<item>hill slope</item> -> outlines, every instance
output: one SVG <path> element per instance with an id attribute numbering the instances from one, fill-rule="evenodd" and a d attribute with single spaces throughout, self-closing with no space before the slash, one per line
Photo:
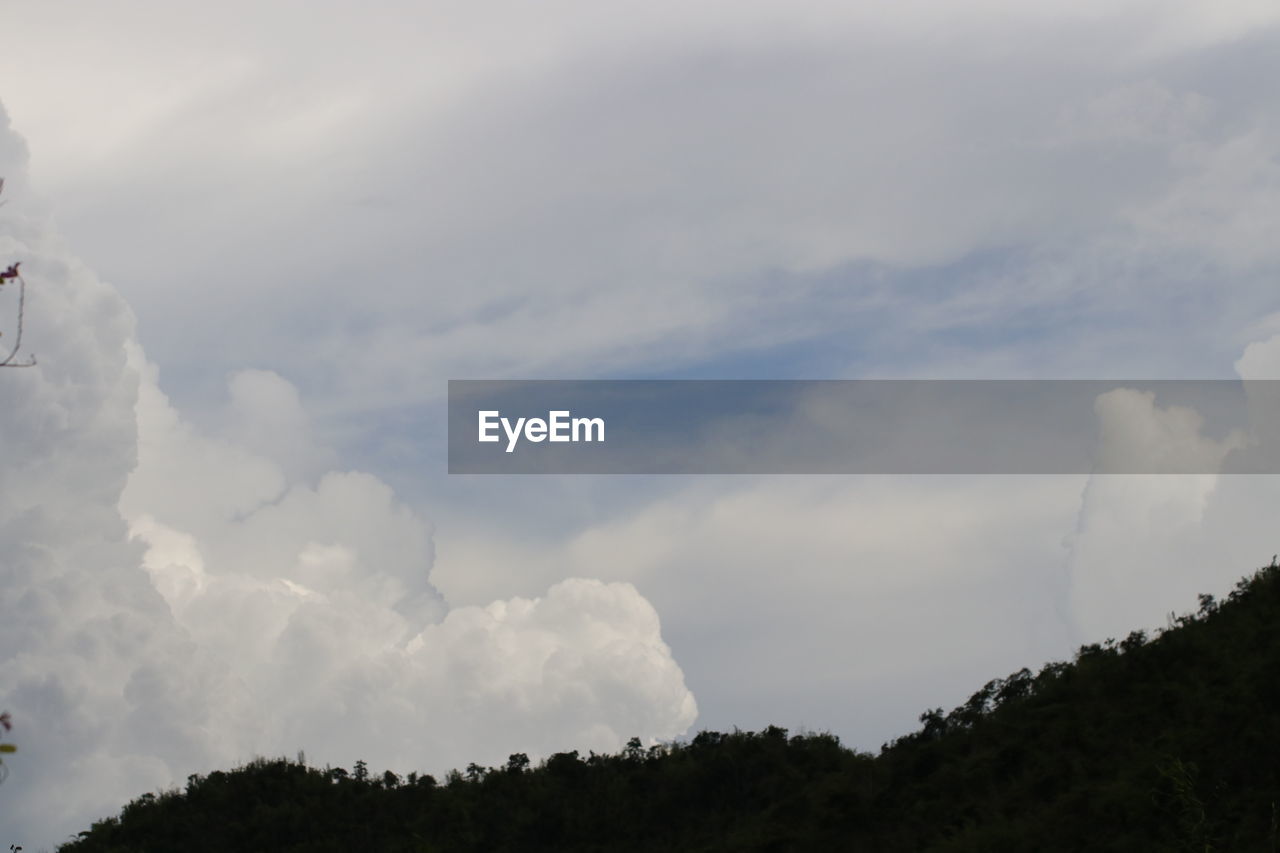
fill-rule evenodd
<path id="1" fill-rule="evenodd" d="M 144 796 L 61 851 L 445 851 L 840 850 L 905 851 L 1280 850 L 1280 634 L 1280 569 L 1274 562 L 1239 585 L 1223 604 L 1202 595 L 1199 613 L 1178 619 L 1151 640 L 1142 635 L 1082 648 L 1074 660 L 993 680 L 948 715 L 940 709 L 921 715 L 922 729 L 885 746 L 877 757 L 846 750 L 829 734 L 796 735 L 772 727 L 762 732 L 702 733 L 687 743 L 643 749 L 637 740 L 617 755 L 556 754 L 535 768 L 517 754 L 502 768 L 469 767 L 439 783 L 431 777 L 313 769 L 287 760 L 260 760 L 233 771 L 190 778 L 186 791 Z"/>

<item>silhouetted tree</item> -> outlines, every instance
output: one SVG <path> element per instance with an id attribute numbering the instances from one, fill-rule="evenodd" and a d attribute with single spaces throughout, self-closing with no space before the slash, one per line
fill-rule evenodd
<path id="1" fill-rule="evenodd" d="M 532 768 L 525 753 L 512 754 L 501 772 L 472 763 L 437 788 L 434 777 L 409 775 L 407 784 L 384 772 L 380 784 L 352 784 L 340 767 L 325 772 L 285 761 L 255 761 L 237 770 L 190 778 L 185 791 L 143 796 L 61 848 L 68 853 L 264 850 L 304 853 L 349 850 L 521 853 L 590 851 L 859 850 L 958 853 L 965 851 L 1275 851 L 1279 839 L 1280 767 L 1273 758 L 1280 730 L 1280 569 L 1273 562 L 1213 607 L 1203 607 L 1150 639 L 1137 631 L 1121 642 L 1083 647 L 1075 659 L 991 680 L 951 713 L 935 707 L 921 716 L 921 729 L 885 745 L 876 757 L 847 749 L 831 734 L 792 734 L 773 725 L 760 732 L 700 732 L 691 739 L 643 748 L 635 737 L 617 754 L 559 752 Z"/>

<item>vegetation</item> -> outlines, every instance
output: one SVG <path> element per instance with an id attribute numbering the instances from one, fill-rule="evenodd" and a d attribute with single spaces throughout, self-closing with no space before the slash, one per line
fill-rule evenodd
<path id="1" fill-rule="evenodd" d="M 259 760 L 230 772 L 191 777 L 184 791 L 145 795 L 60 849 L 70 851 L 443 851 L 865 850 L 870 851 L 1277 851 L 1280 767 L 1280 568 L 1273 561 L 1220 603 L 1202 595 L 1198 613 L 1178 618 L 1150 639 L 1142 633 L 1082 648 L 1073 660 L 991 681 L 950 714 L 937 709 L 921 715 L 921 729 L 884 746 L 876 757 L 845 749 L 831 734 L 791 734 L 773 726 L 761 732 L 702 733 L 687 742 L 646 748 L 635 738 L 617 755 L 556 754 L 533 768 L 525 754 L 512 755 L 503 767 L 453 770 L 441 784 L 431 776 L 372 774 L 362 761 L 354 770 L 317 769 L 287 760 Z"/>

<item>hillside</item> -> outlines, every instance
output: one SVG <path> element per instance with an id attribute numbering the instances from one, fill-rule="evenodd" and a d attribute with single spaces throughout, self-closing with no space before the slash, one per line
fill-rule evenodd
<path id="1" fill-rule="evenodd" d="M 556 754 L 535 767 L 521 754 L 496 769 L 472 765 L 443 779 L 311 767 L 285 760 L 260 760 L 232 771 L 191 777 L 185 790 L 144 796 L 59 849 L 66 851 L 442 851 L 857 850 L 880 851 L 1280 851 L 1280 635 L 1280 567 L 1273 560 L 1219 603 L 1202 595 L 1198 612 L 1173 620 L 1165 631 L 1082 648 L 1073 660 L 991 681 L 950 714 L 938 709 L 921 715 L 921 729 L 887 745 L 875 756 L 848 750 L 827 734 L 791 734 L 773 726 L 762 732 L 701 733 L 688 742 L 644 749 L 636 739 L 617 755 Z"/>

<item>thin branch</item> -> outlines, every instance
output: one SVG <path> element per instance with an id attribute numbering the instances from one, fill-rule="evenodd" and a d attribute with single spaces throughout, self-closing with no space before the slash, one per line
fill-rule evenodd
<path id="1" fill-rule="evenodd" d="M 23 331 L 25 306 L 25 279 L 19 274 L 15 275 L 19 285 L 18 315 L 15 341 L 12 349 L 4 360 L 0 362 L 0 367 L 10 367 L 14 368 L 34 366 L 37 362 L 33 354 L 27 361 L 15 362 L 21 343 Z"/>

